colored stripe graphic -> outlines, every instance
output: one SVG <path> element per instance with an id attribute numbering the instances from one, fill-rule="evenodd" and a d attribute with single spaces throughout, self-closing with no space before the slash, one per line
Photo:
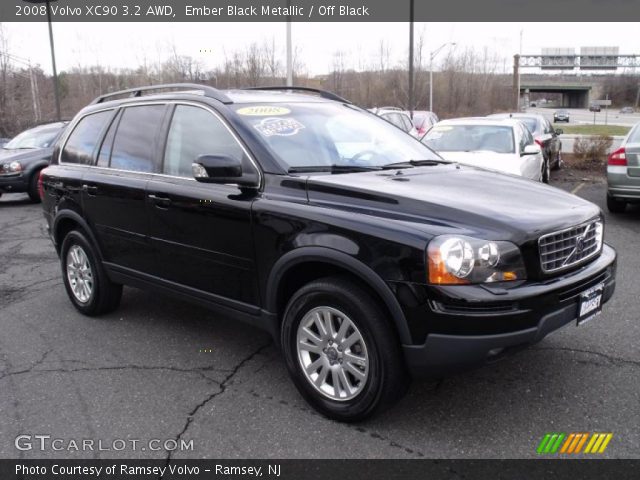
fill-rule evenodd
<path id="1" fill-rule="evenodd" d="M 545 447 L 551 436 L 551 434 L 547 433 L 543 438 L 540 443 L 537 449 L 537 453 L 541 455 L 544 451 Z"/>
<path id="2" fill-rule="evenodd" d="M 550 432 L 545 434 L 538 446 L 536 450 L 538 454 L 578 454 L 582 453 L 589 454 L 602 454 L 606 449 L 613 436 L 613 433 L 568 433 L 570 434 Z"/>

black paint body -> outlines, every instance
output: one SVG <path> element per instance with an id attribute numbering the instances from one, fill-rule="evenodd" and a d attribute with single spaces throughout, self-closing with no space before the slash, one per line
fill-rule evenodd
<path id="1" fill-rule="evenodd" d="M 151 173 L 132 173 L 85 165 L 58 164 L 59 147 L 44 174 L 44 212 L 56 248 L 69 228 L 84 228 L 96 246 L 112 280 L 134 286 L 155 288 L 196 301 L 268 330 L 278 341 L 280 320 L 289 296 L 311 279 L 343 272 L 367 287 L 387 312 L 405 352 L 406 362 L 415 374 L 435 374 L 487 360 L 491 351 L 529 344 L 576 317 L 578 293 L 603 279 L 606 283 L 604 302 L 611 297 L 615 284 L 615 251 L 605 245 L 602 255 L 561 275 L 543 275 L 539 265 L 537 240 L 541 235 L 577 225 L 602 215 L 597 206 L 555 188 L 509 176 L 452 164 L 358 173 L 288 174 L 233 110 L 212 99 L 198 95 L 176 94 L 148 97 L 169 104 L 185 102 L 200 103 L 218 112 L 259 164 L 261 183 L 257 189 L 215 184 Z M 427 283 L 426 247 L 435 235 L 456 233 L 491 240 L 513 241 L 523 252 L 528 280 L 497 285 L 434 286 Z M 79 116 L 105 108 L 115 109 L 141 99 L 127 99 L 87 107 Z M 328 101 L 301 95 L 289 95 L 310 102 Z M 250 97 L 252 106 L 261 93 Z"/>

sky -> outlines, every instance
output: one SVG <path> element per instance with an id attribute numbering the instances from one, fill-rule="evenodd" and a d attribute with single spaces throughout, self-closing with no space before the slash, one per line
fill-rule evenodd
<path id="1" fill-rule="evenodd" d="M 213 68 L 221 64 L 225 53 L 240 50 L 252 43 L 274 42 L 283 65 L 285 58 L 285 23 L 69 23 L 55 22 L 54 33 L 58 70 L 62 71 L 77 66 L 97 65 L 133 68 L 141 64 L 145 58 L 152 63 L 165 56 L 173 45 L 180 55 L 188 55 L 202 62 L 205 68 Z M 640 23 L 415 23 L 416 39 L 422 35 L 424 39 L 424 65 L 428 63 L 429 52 L 448 42 L 456 42 L 456 49 L 474 48 L 480 51 L 485 48 L 505 58 L 501 67 L 510 72 L 513 55 L 520 51 L 520 32 L 522 32 L 522 54 L 540 54 L 542 48 L 575 48 L 577 54 L 581 46 L 619 46 L 621 54 L 640 54 L 640 36 L 630 33 L 640 31 Z M 377 63 L 381 40 L 389 47 L 392 65 L 404 63 L 408 54 L 409 23 L 345 23 L 294 23 L 292 27 L 293 43 L 308 73 L 312 75 L 330 72 L 335 51 L 344 51 L 347 66 L 356 68 Z M 51 69 L 47 23 L 3 23 L 9 41 L 9 53 L 39 65 L 48 73 Z M 436 66 L 446 55 L 440 54 L 436 59 Z"/>

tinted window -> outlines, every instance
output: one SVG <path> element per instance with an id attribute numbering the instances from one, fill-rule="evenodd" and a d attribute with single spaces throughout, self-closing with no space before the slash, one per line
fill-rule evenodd
<path id="1" fill-rule="evenodd" d="M 118 169 L 143 172 L 155 172 L 154 154 L 157 138 L 165 107 L 164 105 L 149 105 L 145 106 L 129 107 L 124 109 L 117 129 L 111 157 L 110 167 Z"/>
<path id="2" fill-rule="evenodd" d="M 242 167 L 249 168 L 249 161 L 245 157 L 244 152 L 239 144 L 222 122 L 211 113 L 202 108 L 180 105 L 175 108 L 166 145 L 163 173 L 170 175 L 192 177 L 192 170 L 191 166 L 198 156 L 203 154 L 226 155 L 239 159 L 244 162 Z"/>
<path id="3" fill-rule="evenodd" d="M 67 141 L 63 150 L 61 157 L 62 162 L 81 164 L 93 164 L 93 153 L 95 149 L 101 133 L 113 111 L 109 110 L 85 116 L 76 126 Z"/>
<path id="4" fill-rule="evenodd" d="M 109 165 L 113 143 L 120 116 L 119 114 L 112 122 L 106 135 L 105 136 L 98 155 L 97 166 L 102 167 L 108 167 Z"/>

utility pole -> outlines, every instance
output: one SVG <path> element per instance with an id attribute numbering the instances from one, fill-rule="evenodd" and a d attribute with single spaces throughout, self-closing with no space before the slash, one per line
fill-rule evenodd
<path id="1" fill-rule="evenodd" d="M 408 108 L 410 115 L 411 119 L 413 119 L 414 102 L 414 0 L 410 0 L 410 20 L 409 43 L 409 63 L 408 104 Z"/>
<path id="2" fill-rule="evenodd" d="M 56 63 L 54 42 L 52 26 L 51 9 L 50 2 L 58 0 L 26 0 L 27 2 L 37 4 L 46 3 L 47 18 L 48 24 L 51 55 L 53 76 L 52 75 L 56 113 L 56 120 L 61 121 L 61 115 L 59 86 Z"/>

